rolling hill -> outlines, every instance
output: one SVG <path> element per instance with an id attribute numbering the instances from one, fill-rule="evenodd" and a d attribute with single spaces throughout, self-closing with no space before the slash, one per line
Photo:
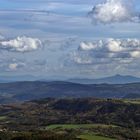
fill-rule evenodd
<path id="1" fill-rule="evenodd" d="M 1 83 L 0 86 L 0 103 L 4 103 L 15 102 L 24 101 L 49 97 L 59 98 L 72 97 L 77 98 L 81 97 L 84 98 L 88 97 L 103 98 L 122 98 L 126 97 L 131 94 L 131 98 L 133 94 L 134 95 L 140 95 L 140 83 L 122 84 L 82 84 L 67 82 L 58 81 L 54 82 L 45 82 L 35 81 L 31 82 L 27 81 L 29 82 L 25 82 L 5 83 Z"/>

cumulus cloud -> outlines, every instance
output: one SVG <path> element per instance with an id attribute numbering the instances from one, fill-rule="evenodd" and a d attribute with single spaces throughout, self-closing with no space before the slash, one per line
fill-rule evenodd
<path id="1" fill-rule="evenodd" d="M 4 72 L 9 72 L 13 71 L 11 72 L 15 71 L 19 71 L 24 70 L 22 71 L 26 70 L 24 69 L 26 66 L 26 62 L 23 60 L 22 59 L 10 58 L 9 57 L 5 58 L 1 57 L 0 62 L 0 71 L 2 72 L 6 71 Z"/>
<path id="2" fill-rule="evenodd" d="M 14 63 L 10 63 L 8 66 L 8 71 L 16 71 L 24 67 L 25 67 L 26 64 L 22 62 L 12 62 Z"/>
<path id="3" fill-rule="evenodd" d="M 117 22 L 139 22 L 140 20 L 139 14 L 135 11 L 135 7 L 133 6 L 132 1 L 120 0 L 106 0 L 106 2 L 101 4 L 98 4 L 93 7 L 92 11 L 89 12 L 89 14 L 92 19 L 94 23 L 101 23 L 105 24 Z"/>
<path id="4" fill-rule="evenodd" d="M 11 51 L 16 52 L 28 52 L 36 50 L 41 47 L 42 47 L 42 43 L 41 40 L 37 39 L 38 38 L 34 38 L 23 36 L 22 37 L 18 37 L 14 39 L 8 40 L 1 40 L 0 43 L 0 49 Z"/>
<path id="5" fill-rule="evenodd" d="M 39 57 L 35 59 L 27 59 L 23 57 L 21 58 L 15 56 L 13 57 L 9 57 L 11 56 L 5 57 L 7 56 L 3 57 L 1 54 L 0 61 L 0 72 L 36 72 L 41 71 L 39 72 L 45 71 L 47 66 L 47 62 L 46 58 L 39 58 Z M 20 53 L 19 55 L 21 56 Z"/>
<path id="6" fill-rule="evenodd" d="M 79 73 L 86 74 L 91 74 L 101 75 L 108 74 L 113 73 L 111 74 L 122 73 L 128 73 L 128 74 L 136 72 L 138 73 L 139 71 L 140 66 L 138 65 L 140 61 L 140 39 L 118 39 L 110 38 L 108 39 L 96 40 L 92 42 L 81 42 L 79 46 L 74 50 L 69 53 L 66 58 L 64 67 L 68 67 L 75 68 Z"/>
<path id="7" fill-rule="evenodd" d="M 129 63 L 134 59 L 139 59 L 140 57 L 140 39 L 116 39 L 110 38 L 108 39 L 103 40 L 99 40 L 92 42 L 81 42 L 80 46 L 78 48 L 75 52 L 71 54 L 71 57 L 74 62 L 78 64 L 91 64 L 110 63 L 113 61 L 117 61 L 125 63 Z"/>
<path id="8" fill-rule="evenodd" d="M 14 71 L 17 70 L 18 64 L 16 63 L 11 63 L 13 64 L 9 64 L 9 69 Z"/>
<path id="9" fill-rule="evenodd" d="M 6 59 L 5 62 L 5 71 L 15 71 L 23 69 L 26 65 L 25 61 L 20 59 L 12 58 L 10 59 Z"/>

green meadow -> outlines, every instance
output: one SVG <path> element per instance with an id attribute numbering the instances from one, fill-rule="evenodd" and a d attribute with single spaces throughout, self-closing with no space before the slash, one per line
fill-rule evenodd
<path id="1" fill-rule="evenodd" d="M 46 127 L 47 131 L 49 129 L 58 129 L 56 128 L 61 129 L 74 129 L 87 128 L 93 128 L 100 127 L 104 128 L 113 127 L 118 127 L 114 125 L 110 125 L 98 124 L 57 124 L 55 125 L 51 125 Z"/>
<path id="2" fill-rule="evenodd" d="M 78 133 L 77 136 L 78 134 L 77 138 L 82 138 L 84 140 L 116 140 L 114 139 L 102 136 L 99 136 L 98 134 L 91 132 L 91 131 L 90 129 L 99 127 L 101 128 L 105 128 L 103 129 L 111 127 L 118 127 L 114 125 L 95 124 L 57 124 L 55 125 L 51 125 L 45 128 L 48 130 L 53 130 L 55 129 L 57 131 L 67 129 L 71 129 L 76 130 L 80 129 L 78 130 L 82 129 L 82 130 L 79 135 Z"/>
<path id="3" fill-rule="evenodd" d="M 114 139 L 101 136 L 98 136 L 94 134 L 84 134 L 77 137 L 80 138 L 81 138 L 85 140 L 116 140 Z"/>

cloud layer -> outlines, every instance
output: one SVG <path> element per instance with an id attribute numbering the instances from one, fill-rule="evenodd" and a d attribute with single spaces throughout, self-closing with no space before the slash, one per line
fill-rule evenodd
<path id="1" fill-rule="evenodd" d="M 42 47 L 42 43 L 39 39 L 35 38 L 28 37 L 24 36 L 20 37 L 18 37 L 14 39 L 8 40 L 0 41 L 0 49 L 11 51 L 16 52 L 28 52 L 36 50 L 41 47 Z"/>
<path id="2" fill-rule="evenodd" d="M 106 2 L 104 3 L 95 5 L 92 10 L 89 14 L 92 19 L 94 23 L 101 23 L 105 24 L 117 22 L 138 22 L 140 21 L 140 17 L 139 16 L 137 12 L 136 14 L 135 8 L 132 3 L 132 1 L 120 0 L 106 0 Z"/>

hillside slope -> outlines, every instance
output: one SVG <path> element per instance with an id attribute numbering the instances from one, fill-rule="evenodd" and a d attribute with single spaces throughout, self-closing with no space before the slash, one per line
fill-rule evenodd
<path id="1" fill-rule="evenodd" d="M 84 85 L 85 84 L 79 84 L 67 82 L 59 82 L 61 81 L 53 82 L 43 82 L 35 81 L 33 82 L 20 82 L 0 84 L 0 103 L 6 103 L 20 101 L 24 101 L 28 100 L 44 98 L 49 97 L 61 98 L 68 97 L 72 97 L 76 98 L 80 97 L 84 98 L 87 97 L 106 98 L 122 98 L 127 97 L 128 94 L 140 94 L 140 83 L 126 84 L 115 85 L 114 83 L 113 85 L 107 84 L 97 84 L 99 85 L 91 84 L 93 85 L 88 84 Z"/>

